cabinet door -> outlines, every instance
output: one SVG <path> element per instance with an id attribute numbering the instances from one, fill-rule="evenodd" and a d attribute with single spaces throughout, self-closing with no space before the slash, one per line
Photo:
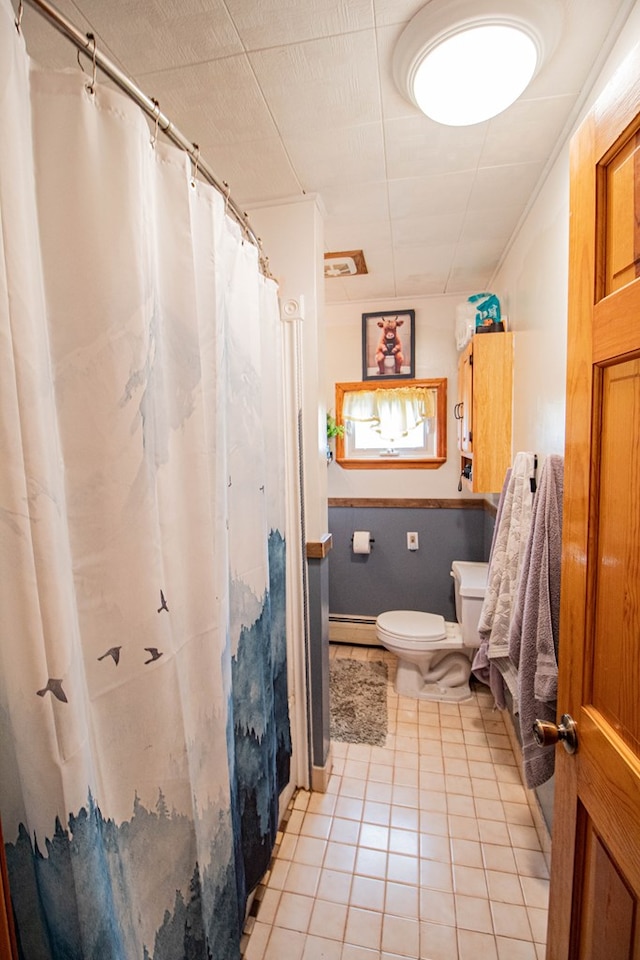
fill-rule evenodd
<path id="1" fill-rule="evenodd" d="M 458 363 L 458 404 L 456 414 L 458 425 L 458 448 L 461 453 L 470 453 L 473 449 L 472 439 L 473 401 L 473 341 L 471 341 L 460 356 Z"/>
<path id="2" fill-rule="evenodd" d="M 502 488 L 506 471 L 512 460 L 512 399 L 513 377 L 513 334 L 509 332 L 477 334 L 474 340 L 473 363 L 473 405 L 474 411 L 473 434 L 473 492 L 499 493 Z"/>

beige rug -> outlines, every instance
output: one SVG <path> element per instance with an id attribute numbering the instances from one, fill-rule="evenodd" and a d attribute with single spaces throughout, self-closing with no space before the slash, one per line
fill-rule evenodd
<path id="1" fill-rule="evenodd" d="M 387 665 L 380 661 L 366 661 L 343 658 L 330 659 L 330 735 L 332 740 L 354 743 L 362 743 L 380 746 L 385 744 L 388 726 L 387 711 Z"/>

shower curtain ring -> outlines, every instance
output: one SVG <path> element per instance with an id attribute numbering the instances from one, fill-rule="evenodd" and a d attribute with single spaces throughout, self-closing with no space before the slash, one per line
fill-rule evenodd
<path id="1" fill-rule="evenodd" d="M 87 33 L 86 36 L 88 41 L 93 42 L 92 59 L 92 77 L 91 82 L 85 85 L 85 89 L 93 96 L 95 92 L 97 69 L 96 57 L 97 55 L 97 45 L 95 35 L 92 33 Z M 78 64 L 83 72 L 86 73 L 80 59 L 80 53 L 82 52 L 79 48 L 77 55 Z"/>
<path id="2" fill-rule="evenodd" d="M 19 35 L 21 32 L 21 23 L 24 10 L 24 6 L 22 0 L 20 0 L 16 17 L 15 22 L 16 29 Z"/>
<path id="3" fill-rule="evenodd" d="M 154 131 L 150 142 L 153 149 L 157 142 L 158 135 L 159 121 L 159 116 L 160 112 L 159 107 L 159 102 L 156 98 L 152 98 L 152 102 L 154 105 L 153 115 L 155 119 L 155 124 Z"/>
<path id="4" fill-rule="evenodd" d="M 191 180 L 191 185 L 194 189 L 196 186 L 196 180 L 198 172 L 199 152 L 199 148 L 198 144 L 194 143 L 192 145 L 194 149 L 194 157 L 192 157 L 194 164 L 194 169 L 193 174 Z"/>
<path id="5" fill-rule="evenodd" d="M 230 186 L 227 181 L 223 181 L 223 185 L 225 189 L 224 195 L 225 199 L 224 208 L 224 215 L 226 216 L 228 212 L 229 201 L 230 197 Z"/>

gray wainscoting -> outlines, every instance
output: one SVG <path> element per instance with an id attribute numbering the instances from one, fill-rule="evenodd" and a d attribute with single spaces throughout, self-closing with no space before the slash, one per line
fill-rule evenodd
<path id="1" fill-rule="evenodd" d="M 450 575 L 453 560 L 484 561 L 488 559 L 496 511 L 485 500 L 426 501 L 402 507 L 402 501 L 373 501 L 374 506 L 329 500 L 329 527 L 334 545 L 329 562 L 329 605 L 331 614 L 347 614 L 372 617 L 391 609 L 414 609 L 440 614 L 448 620 L 455 620 L 453 581 Z M 370 554 L 353 554 L 351 540 L 355 530 L 369 530 L 374 541 Z M 419 549 L 414 552 L 407 550 L 407 532 L 418 532 Z"/>

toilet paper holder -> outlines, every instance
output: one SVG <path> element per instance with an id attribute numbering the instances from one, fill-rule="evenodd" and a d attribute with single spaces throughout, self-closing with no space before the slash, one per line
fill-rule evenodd
<path id="1" fill-rule="evenodd" d="M 370 536 L 369 538 L 369 542 L 370 544 L 374 544 L 376 539 Z M 350 540 L 351 545 L 353 546 L 354 536 L 352 533 Z"/>

